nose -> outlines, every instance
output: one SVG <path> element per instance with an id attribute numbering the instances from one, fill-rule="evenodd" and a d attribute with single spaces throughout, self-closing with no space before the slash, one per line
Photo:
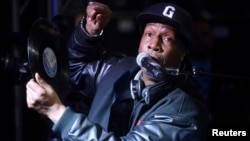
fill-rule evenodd
<path id="1" fill-rule="evenodd" d="M 161 45 L 161 43 L 159 38 L 157 37 L 153 39 L 152 39 L 148 46 L 148 49 L 150 49 L 154 51 L 159 52 L 161 49 L 160 43 Z"/>

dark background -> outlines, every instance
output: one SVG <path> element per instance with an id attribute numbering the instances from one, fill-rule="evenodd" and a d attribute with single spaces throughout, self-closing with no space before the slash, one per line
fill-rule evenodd
<path id="1" fill-rule="evenodd" d="M 25 84 L 30 77 L 27 67 L 27 44 L 29 31 L 33 22 L 42 17 L 52 21 L 59 27 L 66 40 L 75 26 L 75 20 L 77 16 L 83 14 L 86 1 L 79 0 L 10 0 L 8 1 L 2 1 L 1 7 L 0 38 L 0 78 L 1 92 L 0 96 L 1 122 L 1 137 L 8 141 L 45 141 L 50 131 L 50 122 L 46 118 L 27 108 L 25 101 Z M 209 95 L 207 101 L 211 116 L 208 130 L 209 134 L 212 128 L 243 130 L 248 130 L 248 135 L 250 132 L 249 128 L 250 120 L 250 113 L 249 109 L 250 105 L 250 77 L 249 68 L 250 28 L 250 9 L 247 0 L 230 1 L 212 0 L 177 0 L 176 2 L 189 11 L 193 17 L 204 16 L 211 27 L 211 30 L 215 43 L 212 54 L 214 58 L 214 72 L 222 75 L 224 77 L 212 77 L 212 86 L 209 90 Z M 106 2 L 108 3 L 113 11 L 113 17 L 110 24 L 105 30 L 105 38 L 104 42 L 108 49 L 115 51 L 126 53 L 128 55 L 136 55 L 140 37 L 140 33 L 134 19 L 137 13 L 152 3 L 161 2 L 160 0 L 110 0 Z"/>

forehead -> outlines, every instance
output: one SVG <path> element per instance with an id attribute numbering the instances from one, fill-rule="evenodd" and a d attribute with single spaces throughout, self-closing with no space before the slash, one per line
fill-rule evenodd
<path id="1" fill-rule="evenodd" d="M 152 28 L 156 27 L 154 28 L 160 28 L 161 29 L 170 31 L 175 32 L 176 31 L 175 28 L 166 24 L 159 23 L 149 22 L 151 23 L 147 23 L 145 27 L 145 29 Z"/>

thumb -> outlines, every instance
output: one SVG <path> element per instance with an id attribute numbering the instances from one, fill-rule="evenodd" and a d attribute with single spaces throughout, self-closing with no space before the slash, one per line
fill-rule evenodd
<path id="1" fill-rule="evenodd" d="M 35 78 L 37 83 L 41 86 L 48 85 L 46 81 L 37 73 L 35 73 Z"/>
<path id="2" fill-rule="evenodd" d="M 47 92 L 53 92 L 54 90 L 52 86 L 48 83 L 37 73 L 36 72 L 35 77 L 36 81 L 39 85 L 47 90 Z"/>

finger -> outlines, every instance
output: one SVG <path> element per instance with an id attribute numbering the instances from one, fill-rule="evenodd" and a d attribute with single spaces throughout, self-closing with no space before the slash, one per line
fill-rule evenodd
<path id="1" fill-rule="evenodd" d="M 31 98 L 35 100 L 40 100 L 45 92 L 47 91 L 36 82 L 33 80 L 35 79 L 31 79 L 26 85 L 27 96 L 29 96 Z"/>
<path id="2" fill-rule="evenodd" d="M 93 3 L 95 2 L 91 2 L 88 6 L 86 11 L 88 12 L 86 13 L 87 15 L 86 14 L 87 19 L 91 21 L 95 19 L 95 16 L 96 10 L 95 10 L 93 5 L 95 5 Z"/>
<path id="3" fill-rule="evenodd" d="M 88 6 L 92 6 L 97 7 L 97 6 L 101 8 L 107 7 L 109 6 L 103 3 L 90 1 L 88 4 Z"/>
<path id="4" fill-rule="evenodd" d="M 26 99 L 27 107 L 29 108 L 33 108 L 35 104 L 35 101 L 33 97 L 33 91 L 32 93 L 31 89 L 27 88 L 29 89 L 26 89 Z"/>
<path id="5" fill-rule="evenodd" d="M 91 0 L 88 4 L 89 5 L 91 5 L 95 2 L 92 1 Z"/>
<path id="6" fill-rule="evenodd" d="M 36 103 L 40 100 L 42 99 L 42 93 L 46 92 L 45 91 L 38 83 L 33 80 L 35 79 L 31 79 L 26 85 L 26 101 L 28 108 L 33 108 L 33 110 L 36 106 Z"/>
<path id="7" fill-rule="evenodd" d="M 97 22 L 98 21 L 102 21 L 104 19 L 105 15 L 103 14 L 97 14 L 96 17 Z"/>
<path id="8" fill-rule="evenodd" d="M 39 85 L 37 82 L 36 83 L 34 79 L 30 79 L 26 85 L 26 89 L 29 89 L 33 91 L 34 92 L 38 90 L 40 86 Z"/>
<path id="9" fill-rule="evenodd" d="M 87 10 L 87 18 L 90 18 L 92 20 L 96 20 L 97 16 L 97 14 L 101 14 L 102 15 L 108 11 L 106 11 L 108 8 L 108 6 L 104 4 L 96 2 L 92 2 L 88 5 Z"/>

